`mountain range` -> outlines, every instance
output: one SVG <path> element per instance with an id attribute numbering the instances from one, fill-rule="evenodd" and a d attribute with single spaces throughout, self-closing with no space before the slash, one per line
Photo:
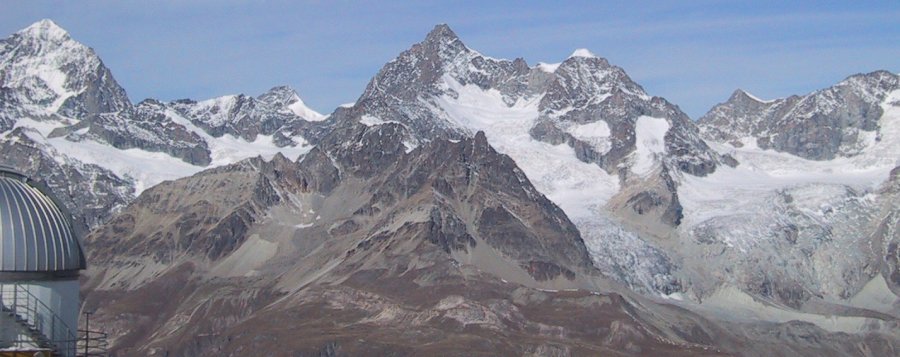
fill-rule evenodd
<path id="1" fill-rule="evenodd" d="M 491 58 L 467 47 L 447 25 L 438 25 L 423 39 L 383 66 L 356 101 L 324 116 L 306 106 L 296 91 L 281 85 L 255 97 L 241 94 L 203 100 L 144 100 L 135 105 L 96 54 L 50 20 L 42 20 L 0 41 L 0 159 L 48 186 L 73 215 L 76 228 L 85 238 L 89 268 L 82 276 L 86 309 L 96 310 L 96 322 L 110 333 L 115 355 L 236 355 L 250 351 L 280 355 L 434 354 L 445 355 L 895 355 L 900 347 L 900 75 L 885 71 L 853 75 L 833 86 L 804 95 L 764 101 L 740 89 L 695 122 L 667 99 L 650 95 L 622 69 L 582 48 L 555 64 Z"/>

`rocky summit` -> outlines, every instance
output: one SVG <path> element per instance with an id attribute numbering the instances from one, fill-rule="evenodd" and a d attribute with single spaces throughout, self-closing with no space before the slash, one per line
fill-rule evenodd
<path id="1" fill-rule="evenodd" d="M 89 267 L 81 280 L 86 310 L 95 311 L 91 324 L 109 332 L 112 355 L 297 355 L 691 355 L 896 355 L 900 345 L 900 76 L 884 71 L 853 75 L 834 86 L 803 95 L 765 101 L 739 89 L 696 122 L 664 98 L 648 94 L 625 70 L 582 48 L 556 64 L 492 58 L 467 47 L 448 25 L 439 25 L 377 72 L 355 103 L 322 115 L 307 106 L 295 90 L 281 85 L 259 95 L 234 94 L 205 100 L 144 100 L 134 105 L 96 54 L 49 20 L 43 20 L 0 41 L 0 164 L 12 166 L 45 184 L 70 212 L 84 240 Z"/>

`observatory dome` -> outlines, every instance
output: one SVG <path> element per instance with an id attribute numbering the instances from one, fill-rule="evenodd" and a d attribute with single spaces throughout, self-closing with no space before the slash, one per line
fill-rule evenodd
<path id="1" fill-rule="evenodd" d="M 46 272 L 51 273 L 56 272 L 77 271 L 85 268 L 85 259 L 79 242 L 73 230 L 66 212 L 46 193 L 31 183 L 26 176 L 8 168 L 0 166 L 0 273 L 15 272 Z"/>

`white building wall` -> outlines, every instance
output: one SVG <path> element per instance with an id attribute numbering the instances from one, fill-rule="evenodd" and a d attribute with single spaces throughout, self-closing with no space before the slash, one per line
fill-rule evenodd
<path id="1" fill-rule="evenodd" d="M 17 283 L 22 289 L 16 293 L 10 293 L 13 289 L 11 284 L 4 284 L 3 304 L 11 307 L 14 303 L 13 299 L 19 300 L 16 304 L 21 305 L 16 309 L 20 315 L 27 314 L 26 318 L 32 323 L 38 326 L 45 336 L 58 343 L 62 356 L 69 356 L 74 349 L 77 337 L 78 320 L 80 305 L 79 284 L 77 279 L 22 282 Z"/>

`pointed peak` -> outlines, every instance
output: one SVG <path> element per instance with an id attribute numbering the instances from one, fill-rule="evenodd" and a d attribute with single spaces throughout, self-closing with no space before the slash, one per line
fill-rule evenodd
<path id="1" fill-rule="evenodd" d="M 464 44 L 452 29 L 447 24 L 438 24 L 430 31 L 426 37 L 420 44 L 426 47 L 442 49 L 442 51 L 449 50 L 452 52 L 460 52 L 469 51 L 468 47 Z"/>
<path id="2" fill-rule="evenodd" d="M 294 96 L 299 96 L 296 90 L 291 87 L 287 85 L 280 85 L 271 88 L 265 93 L 259 96 L 261 97 L 259 98 L 275 95 L 282 97 L 287 96 L 287 97 Z"/>
<path id="3" fill-rule="evenodd" d="M 438 24 L 432 29 L 426 37 L 426 42 L 430 40 L 451 39 L 458 39 L 458 37 L 452 29 L 446 24 Z"/>
<path id="4" fill-rule="evenodd" d="M 578 48 L 580 49 L 576 49 L 569 57 L 571 58 L 573 57 L 594 58 L 599 58 L 587 49 L 583 48 Z"/>
<path id="5" fill-rule="evenodd" d="M 277 92 L 290 91 L 294 91 L 293 88 L 288 85 L 278 85 L 273 87 L 268 91 L 271 92 Z"/>
<path id="6" fill-rule="evenodd" d="M 609 62 L 604 58 L 596 55 L 590 51 L 584 48 L 578 48 L 561 63 L 566 67 L 573 67 L 571 66 L 579 67 L 584 66 L 604 68 L 610 66 Z"/>
<path id="7" fill-rule="evenodd" d="M 748 93 L 742 89 L 739 88 L 734 90 L 728 100 L 728 101 L 732 101 L 736 100 L 749 98 L 750 97 L 746 94 Z"/>
<path id="8" fill-rule="evenodd" d="M 734 91 L 728 101 L 731 102 L 731 101 L 740 100 L 747 101 L 747 100 L 759 103 L 770 103 L 771 101 L 764 100 L 757 97 L 744 90 L 739 88 Z"/>
<path id="9" fill-rule="evenodd" d="M 468 48 L 446 24 L 438 24 L 427 35 L 424 40 L 412 46 L 408 52 L 404 52 L 398 59 L 404 56 L 412 56 L 420 59 L 437 60 L 435 61 L 446 63 L 461 54 L 475 52 Z"/>
<path id="10" fill-rule="evenodd" d="M 316 121 L 323 120 L 327 117 L 308 107 L 299 95 L 298 92 L 291 87 L 286 85 L 280 85 L 272 88 L 267 92 L 257 97 L 257 100 L 276 106 L 285 108 L 300 117 L 309 121 Z"/>
<path id="11" fill-rule="evenodd" d="M 479 130 L 476 134 L 474 139 L 476 144 L 476 145 L 480 145 L 483 146 L 487 145 L 487 140 L 486 135 L 484 131 Z"/>
<path id="12" fill-rule="evenodd" d="M 53 21 L 49 19 L 43 19 L 36 22 L 18 32 L 19 35 L 46 40 L 62 40 L 70 38 L 68 32 Z"/>
<path id="13" fill-rule="evenodd" d="M 282 85 L 273 87 L 264 93 L 257 96 L 256 99 L 262 102 L 282 106 L 298 101 L 299 97 L 298 93 L 292 88 L 286 85 Z"/>
<path id="14" fill-rule="evenodd" d="M 165 104 L 164 103 L 157 99 L 153 98 L 147 98 L 139 102 L 137 106 L 162 106 Z"/>

